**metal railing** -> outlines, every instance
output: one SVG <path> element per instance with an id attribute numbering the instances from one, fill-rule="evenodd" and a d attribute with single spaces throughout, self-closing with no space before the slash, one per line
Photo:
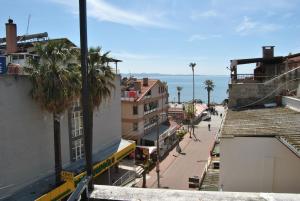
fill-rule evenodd
<path id="1" fill-rule="evenodd" d="M 78 184 L 75 190 L 70 196 L 67 201 L 73 201 L 88 200 L 89 195 L 88 190 L 88 184 L 91 179 L 91 176 L 87 177 L 86 175 Z"/>
<path id="2" fill-rule="evenodd" d="M 157 111 L 158 108 L 154 108 L 147 111 L 144 111 L 144 115 L 146 115 L 153 112 Z"/>
<path id="3" fill-rule="evenodd" d="M 263 76 L 251 74 L 237 74 L 237 78 L 235 79 L 233 79 L 233 81 L 238 82 L 255 82 L 253 81 L 258 82 L 263 82 L 270 79 L 274 78 L 276 76 Z"/>
<path id="4" fill-rule="evenodd" d="M 129 171 L 125 173 L 125 174 L 112 184 L 114 186 L 122 186 L 135 179 L 136 177 L 136 172 L 134 171 Z"/>

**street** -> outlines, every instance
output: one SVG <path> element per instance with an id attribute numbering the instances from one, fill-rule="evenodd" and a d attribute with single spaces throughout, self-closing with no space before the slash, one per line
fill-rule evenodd
<path id="1" fill-rule="evenodd" d="M 203 173 L 212 148 L 213 148 L 214 142 L 221 123 L 220 113 L 224 114 L 224 108 L 218 105 L 216 108 L 219 114 L 219 116 L 211 115 L 211 121 L 202 121 L 197 125 L 195 127 L 195 135 L 189 138 L 189 134 L 186 134 L 180 144 L 182 153 L 178 154 L 175 147 L 169 154 L 160 164 L 160 188 L 181 189 L 188 189 L 193 190 L 189 186 L 188 180 L 190 176 L 191 177 L 197 176 L 200 178 Z M 147 188 L 157 188 L 157 178 L 156 167 L 147 175 Z M 136 186 L 141 187 L 142 185 L 142 180 L 140 180 Z M 208 130 L 208 124 L 212 125 L 211 126 L 211 131 Z"/>

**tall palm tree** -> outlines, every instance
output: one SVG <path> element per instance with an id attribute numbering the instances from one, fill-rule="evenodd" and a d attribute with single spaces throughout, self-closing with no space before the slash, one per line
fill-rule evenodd
<path id="1" fill-rule="evenodd" d="M 61 114 L 63 114 L 65 110 L 69 108 L 74 100 L 78 98 L 80 94 L 81 85 L 80 72 L 78 66 L 72 62 L 77 50 L 71 48 L 71 46 L 63 40 L 58 40 L 56 41 L 51 41 L 44 44 L 39 43 L 34 46 L 35 53 L 39 56 L 39 59 L 30 58 L 28 61 L 29 67 L 27 70 L 32 84 L 31 96 L 42 108 L 48 112 L 53 114 L 54 136 L 55 167 L 56 186 L 61 183 L 60 173 L 62 169 L 60 131 L 60 124 Z"/>
<path id="2" fill-rule="evenodd" d="M 180 104 L 180 99 L 181 91 L 183 88 L 184 87 L 178 86 L 176 87 L 177 91 L 178 99 L 178 104 Z"/>
<path id="3" fill-rule="evenodd" d="M 109 52 L 101 54 L 101 50 L 100 46 L 95 48 L 90 48 L 88 55 L 88 74 L 89 96 L 89 105 L 90 125 L 90 129 L 93 129 L 93 110 L 99 107 L 103 101 L 107 100 L 111 95 L 111 90 L 115 88 L 114 82 L 115 78 L 115 74 L 111 68 L 108 64 L 110 59 L 108 56 Z"/>
<path id="4" fill-rule="evenodd" d="M 208 97 L 208 106 L 210 106 L 210 92 L 213 91 L 215 86 L 212 80 L 205 80 L 204 84 L 205 86 L 206 91 L 207 89 Z"/>

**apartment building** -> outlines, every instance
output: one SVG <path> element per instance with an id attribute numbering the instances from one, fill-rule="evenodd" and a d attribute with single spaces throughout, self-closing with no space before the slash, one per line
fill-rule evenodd
<path id="1" fill-rule="evenodd" d="M 145 78 L 141 79 L 131 78 L 123 78 L 122 83 L 122 134 L 125 139 L 135 140 L 138 145 L 151 146 L 156 146 L 157 132 L 159 133 L 159 140 L 161 147 L 162 154 L 173 145 L 176 140 L 175 132 L 178 126 L 175 122 L 170 122 L 168 119 L 168 93 L 167 86 L 159 80 Z M 156 127 L 158 122 L 158 128 Z"/>
<path id="2" fill-rule="evenodd" d="M 1 180 L 0 185 L 0 200 L 59 200 L 71 193 L 75 188 L 77 184 L 85 174 L 84 144 L 83 142 L 84 138 L 81 107 L 79 101 L 75 101 L 72 107 L 61 116 L 61 156 L 63 166 L 62 179 L 65 181 L 58 187 L 55 186 L 54 172 L 54 152 L 53 119 L 52 114 L 43 111 L 37 103 L 31 97 L 30 92 L 32 87 L 27 75 L 22 70 L 26 62 L 26 56 L 13 59 L 15 55 L 32 55 L 31 48 L 34 42 L 30 41 L 23 41 L 16 44 L 5 44 L 0 47 L 2 53 L 1 57 L 5 58 L 1 64 L 3 70 L 0 75 L 0 112 L 1 116 L 0 127 L 0 176 Z M 136 143 L 122 139 L 121 118 L 121 100 L 120 76 L 117 75 L 114 82 L 115 88 L 110 99 L 97 110 L 94 111 L 93 122 L 94 127 L 93 132 L 93 151 L 94 177 L 105 174 L 109 177 L 110 169 L 115 166 L 125 157 L 134 152 Z M 16 48 L 12 52 L 10 45 L 15 45 Z M 10 20 L 9 25 L 14 24 Z M 18 60 L 21 63 L 13 63 Z M 47 40 L 45 37 L 44 41 L 46 44 Z"/>

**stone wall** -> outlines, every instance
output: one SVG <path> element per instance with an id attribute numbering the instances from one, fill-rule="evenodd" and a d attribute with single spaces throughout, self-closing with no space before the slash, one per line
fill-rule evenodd
<path id="1" fill-rule="evenodd" d="M 243 83 L 242 81 L 239 83 L 235 83 L 229 84 L 229 108 L 241 108 L 249 106 L 261 105 L 266 103 L 277 102 L 275 97 L 279 95 L 283 95 L 287 94 L 291 92 L 296 92 L 300 82 L 300 67 L 294 69 L 276 77 L 263 83 Z"/>

